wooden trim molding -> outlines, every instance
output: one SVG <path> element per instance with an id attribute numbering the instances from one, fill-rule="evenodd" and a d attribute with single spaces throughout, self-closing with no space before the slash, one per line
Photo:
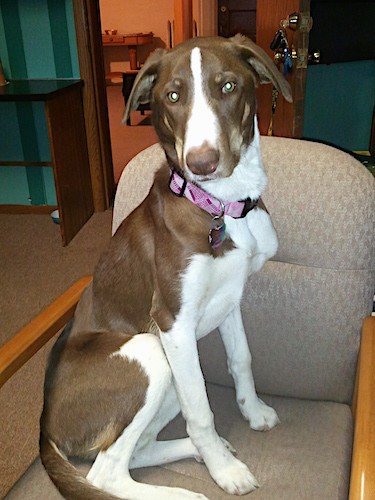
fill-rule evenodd
<path id="1" fill-rule="evenodd" d="M 218 0 L 193 0 L 193 19 L 197 26 L 197 36 L 218 36 Z"/>
<path id="2" fill-rule="evenodd" d="M 174 45 L 177 45 L 193 37 L 193 9 L 192 0 L 174 0 Z"/>
<path id="3" fill-rule="evenodd" d="M 29 161 L 30 162 L 24 161 L 0 161 L 0 166 L 9 166 L 13 167 L 18 166 L 24 167 L 25 166 L 49 167 L 53 166 L 53 162 L 50 161 L 46 162 L 41 161 L 37 162 L 33 162 Z"/>
<path id="4" fill-rule="evenodd" d="M 6 204 L 2 204 L 0 207 L 0 214 L 35 214 L 44 215 L 49 214 L 58 208 L 58 206 L 40 205 L 28 205 Z"/>
<path id="5" fill-rule="evenodd" d="M 84 111 L 89 159 L 95 211 L 103 211 L 109 207 L 112 199 L 114 188 L 114 177 L 113 170 L 105 85 L 105 75 L 102 51 L 102 43 L 100 17 L 99 0 L 73 0 L 77 45 L 80 69 L 80 76 L 84 83 L 83 94 Z"/>
<path id="6" fill-rule="evenodd" d="M 349 500 L 363 500 L 375 498 L 375 317 L 369 317 L 364 320 L 363 326 L 357 373 L 357 380 L 355 394 L 353 404 L 355 426 L 350 488 Z"/>
<path id="7" fill-rule="evenodd" d="M 82 278 L 72 286 L 26 326 L 7 342 L 4 346 L 0 348 L 0 387 L 40 349 L 73 317 L 76 306 L 83 291 L 92 280 L 92 276 L 87 276 Z"/>

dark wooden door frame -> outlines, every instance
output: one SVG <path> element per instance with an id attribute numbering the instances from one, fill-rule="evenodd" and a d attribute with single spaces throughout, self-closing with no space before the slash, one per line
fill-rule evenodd
<path id="1" fill-rule="evenodd" d="M 73 0 L 78 55 L 81 79 L 84 81 L 83 98 L 86 132 L 95 211 L 103 211 L 109 207 L 114 193 L 114 180 L 108 114 L 106 99 L 105 74 L 102 47 L 99 0 Z"/>
<path id="2" fill-rule="evenodd" d="M 174 0 L 174 44 L 176 45 L 192 37 L 193 35 L 193 4 L 192 0 Z"/>

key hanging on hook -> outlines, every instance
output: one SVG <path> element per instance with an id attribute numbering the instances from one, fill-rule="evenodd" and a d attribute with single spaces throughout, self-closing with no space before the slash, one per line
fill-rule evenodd
<path id="1" fill-rule="evenodd" d="M 285 48 L 284 51 L 283 70 L 284 77 L 286 77 L 289 71 L 293 68 L 293 64 L 291 55 L 289 51 L 289 48 Z"/>
<path id="2" fill-rule="evenodd" d="M 283 34 L 281 29 L 279 29 L 275 34 L 274 38 L 273 39 L 270 44 L 270 49 L 274 51 L 276 51 L 280 48 L 283 37 Z"/>

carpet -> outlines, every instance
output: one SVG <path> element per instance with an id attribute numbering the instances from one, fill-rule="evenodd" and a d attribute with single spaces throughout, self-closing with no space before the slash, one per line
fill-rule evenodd
<path id="1" fill-rule="evenodd" d="M 111 234 L 111 224 L 112 212 L 109 210 L 102 213 L 95 213 L 67 247 L 62 246 L 59 226 L 53 223 L 49 215 L 20 215 L 0 214 L 0 261 L 1 265 L 0 282 L 0 345 L 2 345 L 35 316 L 82 276 L 92 273 L 99 257 L 108 244 Z"/>

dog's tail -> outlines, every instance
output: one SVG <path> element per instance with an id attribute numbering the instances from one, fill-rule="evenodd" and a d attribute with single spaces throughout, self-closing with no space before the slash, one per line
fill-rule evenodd
<path id="1" fill-rule="evenodd" d="M 55 444 L 41 433 L 40 442 L 40 454 L 42 462 L 50 478 L 64 498 L 68 500 L 119 500 L 119 498 L 102 491 L 90 484 L 68 460 L 60 451 Z"/>

